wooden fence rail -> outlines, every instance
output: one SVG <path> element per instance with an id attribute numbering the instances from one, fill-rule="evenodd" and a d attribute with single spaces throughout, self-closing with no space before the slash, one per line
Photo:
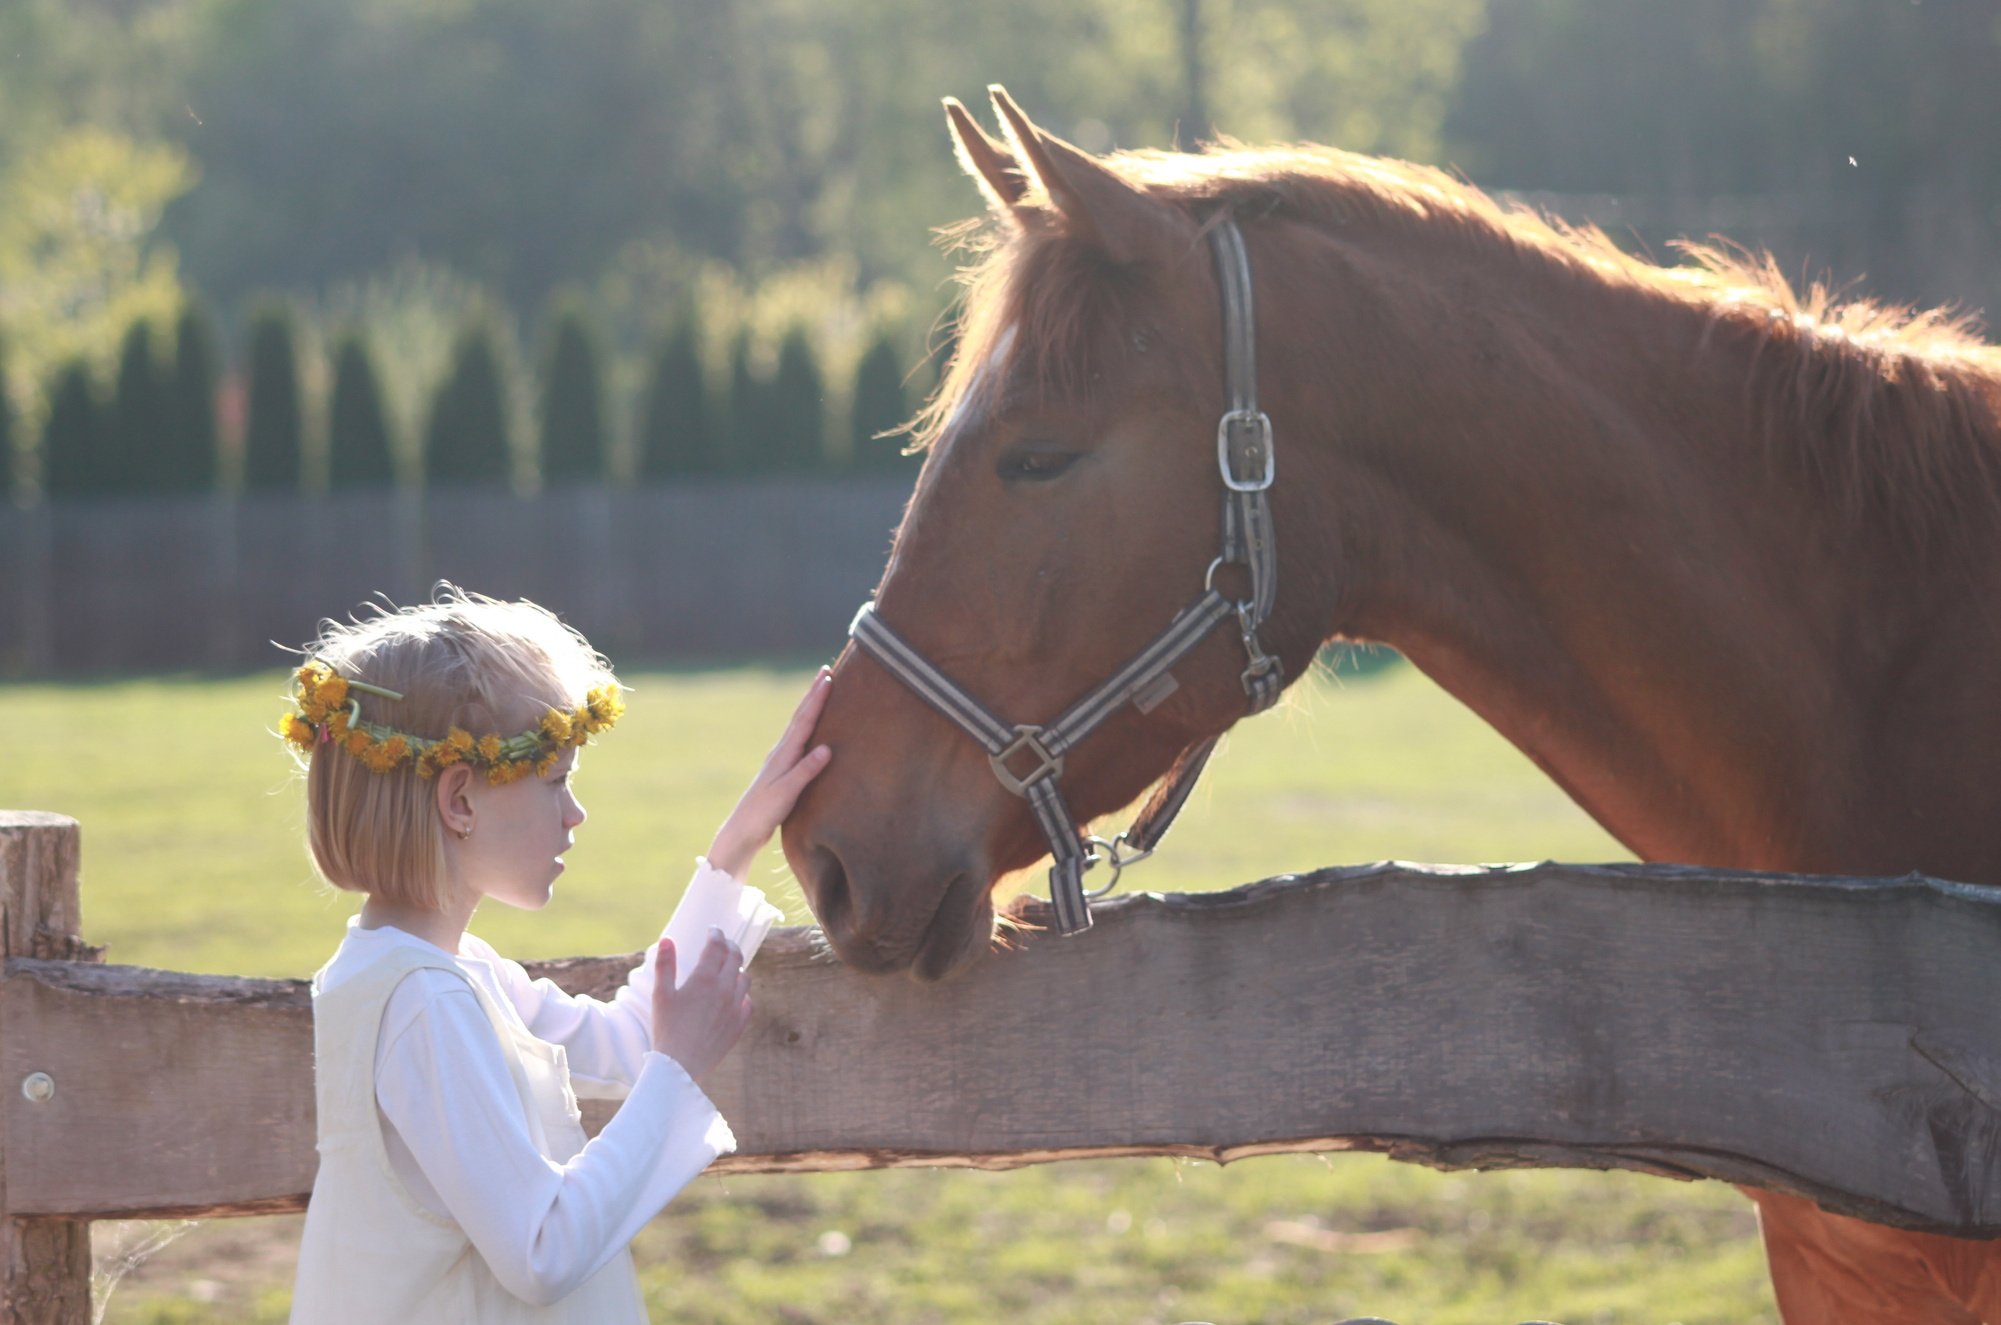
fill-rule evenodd
<path id="1" fill-rule="evenodd" d="M 719 1169 L 746 1172 L 924 1165 L 1003 1167 L 1086 1156 L 1175 1154 L 1225 1160 L 1266 1152 L 1367 1149 L 1442 1167 L 1578 1166 L 1711 1178 L 1801 1193 L 1834 1210 L 1897 1226 L 1989 1238 L 2001 1228 L 2001 892 L 1920 878 L 1873 880 L 1734 874 L 1667 866 L 1440 867 L 1391 864 L 1325 870 L 1201 896 L 1128 896 L 1102 906 L 1098 928 L 1074 940 L 1033 937 L 942 986 L 858 976 L 823 956 L 810 929 L 778 931 L 758 959 L 758 1017 L 710 1086 L 742 1145 Z M 302 982 L 191 975 L 91 963 L 74 938 L 75 901 L 49 903 L 75 875 L 73 822 L 0 813 L 0 877 L 9 954 L 0 981 L 0 1208 L 9 1219 L 8 1302 L 23 1303 L 88 1270 L 36 1241 L 93 1218 L 266 1213 L 302 1208 L 314 1171 L 310 1009 Z M 544 969 L 572 990 L 615 988 L 632 956 L 548 962 Z M 10 1305 L 4 1321 L 80 1321 L 87 1316 Z"/>

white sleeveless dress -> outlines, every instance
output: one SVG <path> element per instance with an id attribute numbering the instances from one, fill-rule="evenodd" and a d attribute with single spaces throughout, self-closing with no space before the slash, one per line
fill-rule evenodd
<path id="1" fill-rule="evenodd" d="M 562 1049 L 531 1036 L 445 955 L 400 945 L 331 990 L 315 990 L 314 1015 L 319 1167 L 306 1219 L 291 1317 L 292 1325 L 640 1325 L 648 1321 L 629 1250 L 622 1248 L 576 1289 L 552 1305 L 536 1306 L 504 1290 L 459 1225 L 419 1204 L 396 1175 L 385 1145 L 375 1097 L 375 1046 L 385 1007 L 400 982 L 419 968 L 447 970 L 471 988 L 501 1042 L 536 1149 L 559 1165 L 574 1158 L 587 1144 Z"/>

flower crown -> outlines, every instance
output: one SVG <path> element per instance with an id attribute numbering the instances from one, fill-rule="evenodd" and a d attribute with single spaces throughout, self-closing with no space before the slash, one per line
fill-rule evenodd
<path id="1" fill-rule="evenodd" d="M 281 714 L 277 733 L 308 754 L 319 744 L 337 744 L 374 772 L 385 773 L 411 763 L 421 778 L 433 778 L 439 770 L 460 763 L 484 769 L 489 784 L 507 784 L 530 773 L 547 774 L 565 750 L 582 745 L 598 732 L 611 728 L 626 707 L 616 684 L 607 683 L 588 690 L 585 701 L 570 712 L 549 707 L 536 727 L 507 738 L 494 733 L 475 738 L 467 730 L 453 726 L 443 738 L 425 738 L 362 719 L 354 690 L 401 701 L 403 694 L 343 676 L 318 659 L 311 659 L 294 673 L 294 698 L 298 711 Z"/>

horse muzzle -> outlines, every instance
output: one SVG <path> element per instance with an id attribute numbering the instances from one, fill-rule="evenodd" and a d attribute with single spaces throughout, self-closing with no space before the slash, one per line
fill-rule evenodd
<path id="1" fill-rule="evenodd" d="M 849 967 L 871 975 L 905 971 L 924 982 L 942 979 L 969 965 L 992 945 L 995 918 L 989 897 L 989 878 L 984 870 L 965 868 L 946 874 L 942 882 L 912 883 L 906 888 L 884 888 L 884 878 L 939 879 L 938 871 L 885 873 L 883 862 L 871 862 L 870 875 L 857 879 L 837 846 L 792 842 L 786 844 L 794 872 L 835 956 Z"/>

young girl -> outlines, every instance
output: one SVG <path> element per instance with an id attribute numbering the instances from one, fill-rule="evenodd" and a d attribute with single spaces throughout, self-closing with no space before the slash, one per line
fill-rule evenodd
<path id="1" fill-rule="evenodd" d="M 501 602 L 443 587 L 433 602 L 349 625 L 327 622 L 297 675 L 297 707 L 280 725 L 306 762 L 310 852 L 329 882 L 368 895 L 337 951 L 313 981 L 319 1166 L 305 1225 L 291 1319 L 298 1325 L 535 1322 L 617 1325 L 647 1320 L 627 1246 L 639 1228 L 735 1139 L 697 1082 L 735 1045 L 751 1014 L 742 955 L 715 930 L 700 953 L 678 952 L 664 937 L 610 1003 L 564 994 L 465 931 L 483 898 L 531 910 L 545 906 L 584 812 L 569 784 L 582 744 L 617 720 L 624 705 L 608 664 L 578 635 L 535 604 Z M 830 754 L 808 743 L 829 684 L 823 670 L 697 869 L 740 877 Z M 625 1098 L 600 1135 L 586 1143 L 575 1102 L 577 1094 Z"/>

